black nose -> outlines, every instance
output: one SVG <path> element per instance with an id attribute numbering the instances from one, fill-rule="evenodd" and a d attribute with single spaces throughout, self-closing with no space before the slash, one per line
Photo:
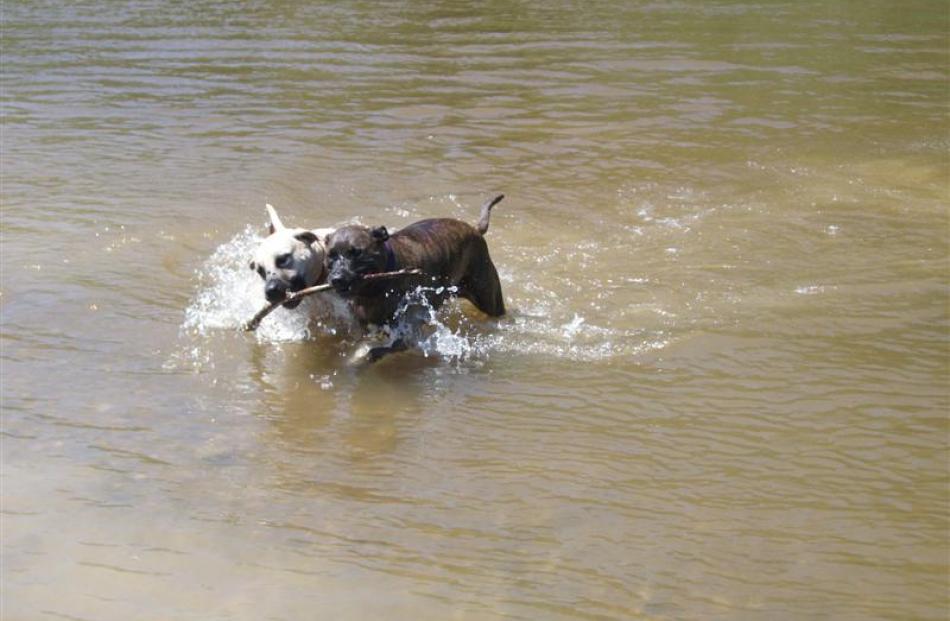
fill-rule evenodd
<path id="1" fill-rule="evenodd" d="M 345 277 L 335 276 L 330 279 L 330 283 L 334 288 L 339 290 L 346 289 L 348 285 L 348 281 Z"/>
<path id="2" fill-rule="evenodd" d="M 268 281 L 265 286 L 265 296 L 268 301 L 272 303 L 282 300 L 286 297 L 286 292 L 287 288 L 285 284 L 278 281 Z"/>

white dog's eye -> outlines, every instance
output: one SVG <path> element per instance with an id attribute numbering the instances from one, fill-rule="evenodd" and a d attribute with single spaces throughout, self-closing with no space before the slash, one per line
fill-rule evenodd
<path id="1" fill-rule="evenodd" d="M 284 269 L 290 266 L 291 262 L 291 254 L 284 254 L 277 258 L 275 263 L 278 268 Z"/>

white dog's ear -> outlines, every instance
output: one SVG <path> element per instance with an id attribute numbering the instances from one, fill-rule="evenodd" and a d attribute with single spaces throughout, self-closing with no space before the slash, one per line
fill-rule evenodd
<path id="1" fill-rule="evenodd" d="M 295 238 L 309 245 L 310 245 L 317 241 L 318 237 L 311 231 L 306 230 L 298 232 L 294 236 Z"/>
<path id="2" fill-rule="evenodd" d="M 285 229 L 285 227 L 278 216 L 273 206 L 269 204 L 265 204 L 265 206 L 270 218 L 269 233 L 272 234 L 278 231 Z"/>

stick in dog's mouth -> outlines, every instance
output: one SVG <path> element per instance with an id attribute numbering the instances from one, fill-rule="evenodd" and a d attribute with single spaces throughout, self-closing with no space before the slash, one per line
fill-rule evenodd
<path id="1" fill-rule="evenodd" d="M 289 305 L 295 306 L 305 297 L 318 293 L 334 289 L 333 284 L 325 283 L 290 293 L 282 300 L 269 304 L 263 308 L 250 320 L 243 325 L 244 331 L 252 331 L 256 329 L 264 318 L 280 306 Z M 414 275 L 422 273 L 422 269 L 416 268 L 363 275 L 360 280 L 371 280 L 395 278 L 407 275 Z"/>

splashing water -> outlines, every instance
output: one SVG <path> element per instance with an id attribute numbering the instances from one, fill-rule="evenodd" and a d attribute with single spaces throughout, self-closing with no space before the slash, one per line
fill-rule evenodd
<path id="1" fill-rule="evenodd" d="M 196 272 L 199 283 L 199 289 L 195 299 L 186 310 L 182 330 L 190 335 L 203 337 L 216 330 L 237 330 L 266 303 L 260 278 L 247 268 L 247 261 L 263 238 L 249 225 L 228 242 L 219 246 Z M 306 340 L 318 334 L 333 335 L 349 330 L 345 305 L 337 296 L 324 294 L 306 297 L 295 310 L 279 308 L 267 318 L 254 333 L 259 342 L 289 342 Z"/>
<path id="2" fill-rule="evenodd" d="M 482 347 L 483 341 L 476 335 L 470 333 L 471 325 L 460 311 L 460 306 L 457 300 L 448 302 L 442 309 L 436 309 L 430 302 L 427 294 L 434 293 L 438 295 L 445 292 L 445 288 L 420 286 L 407 294 L 396 314 L 396 327 L 393 331 L 393 340 L 400 338 L 406 339 L 426 357 L 437 356 L 454 363 L 464 362 L 488 354 Z M 460 324 L 454 329 L 449 325 L 449 321 L 453 316 Z M 457 293 L 457 287 L 448 287 L 448 293 L 453 294 Z"/>
<path id="3" fill-rule="evenodd" d="M 376 344 L 389 345 L 399 338 L 407 339 L 418 353 L 457 365 L 478 362 L 497 352 L 548 356 L 583 361 L 635 356 L 665 347 L 670 341 L 667 333 L 596 326 L 575 311 L 571 300 L 556 295 L 535 283 L 527 289 L 527 299 L 519 298 L 507 317 L 498 320 L 470 319 L 459 300 L 451 299 L 439 310 L 428 302 L 426 293 L 439 292 L 422 286 L 409 293 L 399 310 L 394 328 L 367 336 Z M 221 246 L 195 271 L 198 284 L 195 298 L 185 311 L 180 333 L 191 341 L 184 356 L 193 367 L 211 366 L 210 355 L 201 345 L 216 332 L 236 331 L 266 303 L 260 278 L 247 269 L 247 260 L 263 239 L 254 226 L 249 226 Z M 299 342 L 321 337 L 351 340 L 359 333 L 356 322 L 344 301 L 332 293 L 307 297 L 295 310 L 279 309 L 267 317 L 253 334 L 259 343 Z M 516 274 L 506 270 L 500 274 L 506 289 L 520 280 Z"/>

